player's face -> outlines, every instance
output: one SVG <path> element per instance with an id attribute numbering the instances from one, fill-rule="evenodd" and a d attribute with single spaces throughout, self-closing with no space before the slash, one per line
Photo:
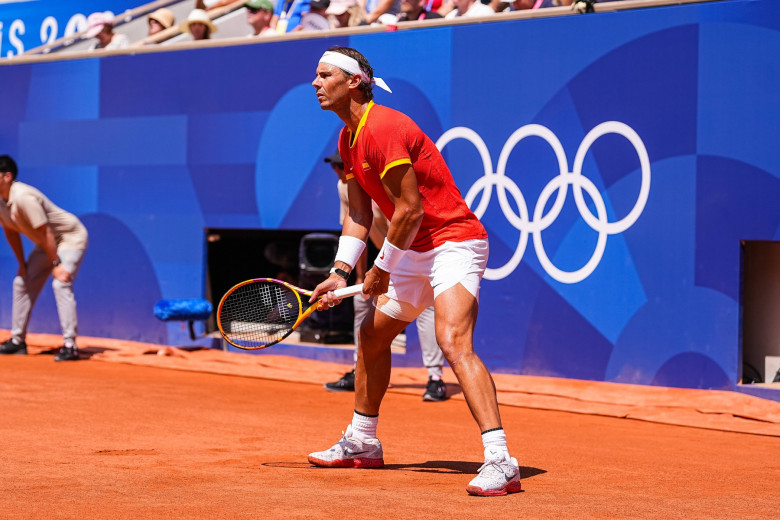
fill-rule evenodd
<path id="1" fill-rule="evenodd" d="M 337 107 L 348 102 L 349 98 L 349 78 L 338 68 L 332 65 L 320 63 L 317 68 L 315 78 L 311 85 L 314 86 L 319 103 L 323 110 L 333 110 Z"/>
<path id="2" fill-rule="evenodd" d="M 8 172 L 0 172 L 0 194 L 7 202 L 9 191 L 10 193 L 10 187 L 13 181 L 12 173 Z"/>

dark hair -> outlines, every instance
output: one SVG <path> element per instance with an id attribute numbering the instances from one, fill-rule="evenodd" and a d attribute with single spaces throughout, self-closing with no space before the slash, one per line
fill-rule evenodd
<path id="1" fill-rule="evenodd" d="M 16 162 L 8 155 L 0 155 L 0 174 L 3 174 L 9 171 L 12 175 L 13 180 L 16 180 L 18 170 Z"/>
<path id="2" fill-rule="evenodd" d="M 337 46 L 333 46 L 328 49 L 328 51 L 341 53 L 356 60 L 358 63 L 360 68 L 369 78 L 369 82 L 362 81 L 358 88 L 364 95 L 367 101 L 372 101 L 374 96 L 373 91 L 373 85 L 370 80 L 373 80 L 373 69 L 366 58 L 358 51 L 352 48 Z M 348 71 L 343 71 L 346 75 L 350 75 Z"/>

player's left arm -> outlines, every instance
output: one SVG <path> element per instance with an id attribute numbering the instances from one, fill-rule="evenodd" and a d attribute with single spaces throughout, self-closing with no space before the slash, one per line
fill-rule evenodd
<path id="1" fill-rule="evenodd" d="M 411 164 L 400 164 L 388 170 L 382 178 L 385 191 L 395 207 L 387 233 L 388 240 L 398 248 L 405 250 L 411 246 L 422 222 L 424 214 L 424 210 L 415 172 Z"/>
<path id="2" fill-rule="evenodd" d="M 424 214 L 424 210 L 415 172 L 411 164 L 403 163 L 393 167 L 386 172 L 382 178 L 384 189 L 393 204 L 395 209 L 391 218 L 387 236 L 387 241 L 396 248 L 404 251 L 409 249 L 421 225 Z M 383 294 L 388 290 L 390 273 L 374 265 L 366 275 L 364 286 L 364 292 L 373 296 Z"/>

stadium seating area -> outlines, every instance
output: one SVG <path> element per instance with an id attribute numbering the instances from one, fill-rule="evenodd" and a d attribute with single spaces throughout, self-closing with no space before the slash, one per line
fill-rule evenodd
<path id="1" fill-rule="evenodd" d="M 193 43 L 190 35 L 182 31 L 180 22 L 187 20 L 188 15 L 195 9 L 205 7 L 208 17 L 217 29 L 210 38 L 216 40 L 230 40 L 243 39 L 251 35 L 251 28 L 247 22 L 246 0 L 210 2 L 204 4 L 203 0 L 156 0 L 114 16 L 114 32 L 127 38 L 130 48 L 137 48 L 149 45 L 161 45 L 166 46 L 186 42 Z M 581 13 L 601 8 L 618 9 L 625 3 L 628 8 L 639 2 L 653 5 L 653 0 L 518 0 L 512 2 L 500 0 L 481 0 L 482 5 L 490 7 L 496 15 L 511 17 L 533 16 L 542 9 L 545 15 L 553 14 L 560 15 Z M 348 26 L 341 27 L 336 17 L 328 15 L 331 31 L 347 29 L 371 32 L 389 30 L 407 29 L 419 24 L 450 23 L 437 16 L 438 20 L 401 21 L 396 25 L 385 25 L 378 21 L 370 25 L 365 22 L 365 10 L 362 4 L 357 4 L 358 0 L 345 0 L 355 4 L 355 8 L 363 14 L 351 18 Z M 95 39 L 90 36 L 89 27 L 85 25 L 80 32 L 28 50 L 23 55 L 30 56 L 52 53 L 68 53 L 89 51 L 95 44 Z M 476 3 L 480 0 L 429 0 L 423 7 L 443 15 L 450 14 L 447 19 L 458 17 L 469 18 L 476 22 L 487 20 L 482 10 L 479 15 L 458 12 L 458 2 Z M 149 16 L 159 9 L 169 10 L 176 21 L 173 25 L 153 35 L 149 35 Z M 278 37 L 295 37 L 301 33 L 285 33 L 279 32 Z M 607 2 L 610 6 L 599 6 L 595 4 Z M 276 15 L 271 25 L 276 25 Z M 110 17 L 114 13 L 106 12 Z"/>

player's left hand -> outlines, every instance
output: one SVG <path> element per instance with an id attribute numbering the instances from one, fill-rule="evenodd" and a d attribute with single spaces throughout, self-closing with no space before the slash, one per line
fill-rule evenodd
<path id="1" fill-rule="evenodd" d="M 52 276 L 56 279 L 64 283 L 69 283 L 73 281 L 73 277 L 71 273 L 66 270 L 62 265 L 57 265 L 59 266 L 54 267 L 52 271 Z"/>
<path id="2" fill-rule="evenodd" d="M 366 274 L 363 286 L 363 293 L 373 297 L 382 295 L 386 293 L 389 287 L 390 273 L 387 272 L 375 266 L 373 266 Z"/>

